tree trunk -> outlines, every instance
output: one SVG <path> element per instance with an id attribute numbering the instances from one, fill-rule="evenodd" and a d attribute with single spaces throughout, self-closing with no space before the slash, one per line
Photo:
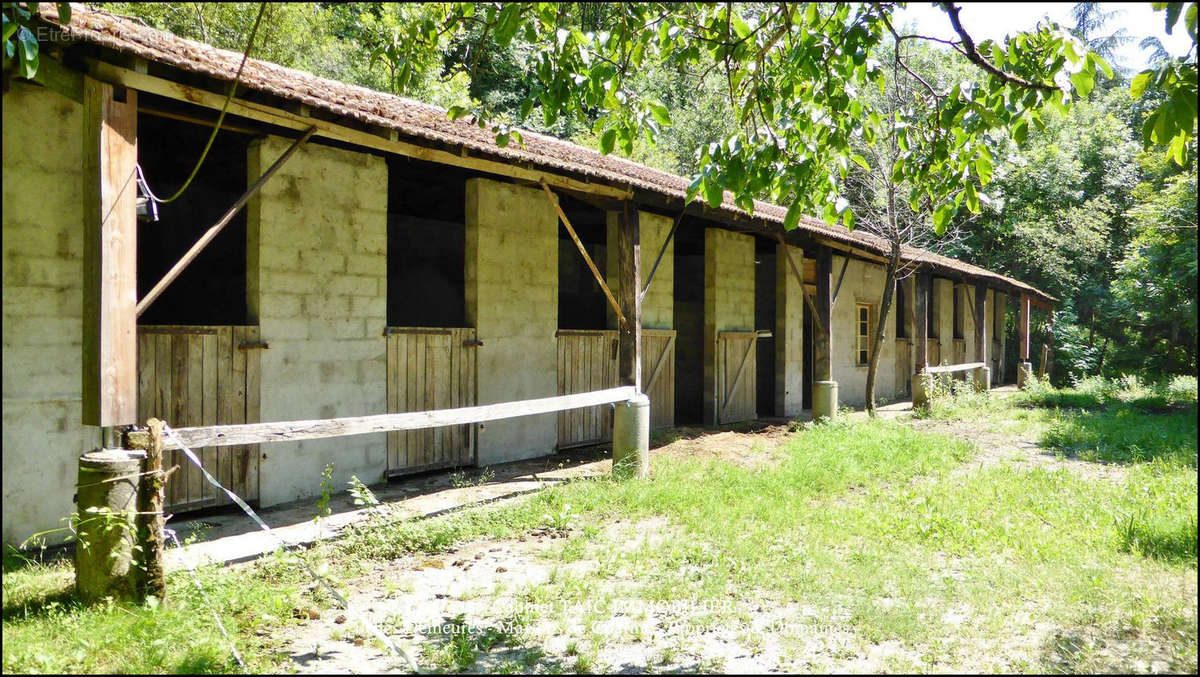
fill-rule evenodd
<path id="1" fill-rule="evenodd" d="M 885 332 L 885 322 L 893 300 L 896 274 L 899 266 L 900 254 L 900 245 L 893 241 L 889 256 L 881 302 L 877 315 L 872 341 L 872 348 L 868 357 L 868 367 L 865 398 L 867 411 L 871 416 L 875 416 L 875 383 L 879 357 L 883 343 Z"/>

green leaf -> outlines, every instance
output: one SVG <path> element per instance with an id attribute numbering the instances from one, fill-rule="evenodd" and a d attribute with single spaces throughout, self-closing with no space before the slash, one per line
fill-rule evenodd
<path id="1" fill-rule="evenodd" d="M 804 210 L 799 200 L 793 200 L 789 206 L 785 215 L 784 222 L 784 226 L 786 230 L 792 230 L 797 227 Z"/>
<path id="2" fill-rule="evenodd" d="M 944 203 L 936 208 L 933 215 L 935 233 L 938 235 L 944 234 L 956 210 L 952 204 L 948 203 Z"/>
<path id="3" fill-rule="evenodd" d="M 1100 69 L 1108 79 L 1112 79 L 1115 75 L 1113 69 L 1104 58 L 1094 53 L 1089 53 L 1089 62 Z"/>
<path id="4" fill-rule="evenodd" d="M 702 175 L 697 175 L 688 186 L 685 196 L 685 203 L 690 203 L 702 187 L 703 177 Z"/>
<path id="5" fill-rule="evenodd" d="M 1022 145 L 1027 137 L 1028 129 L 1028 121 L 1021 117 L 1012 127 L 1012 138 L 1018 145 Z"/>
<path id="6" fill-rule="evenodd" d="M 1174 26 L 1177 21 L 1183 7 L 1184 3 L 1180 2 L 1170 2 L 1166 4 L 1165 30 L 1168 35 L 1171 35 Z"/>
<path id="7" fill-rule="evenodd" d="M 1179 166 L 1184 166 L 1186 158 L 1187 144 L 1187 137 L 1185 133 L 1181 132 L 1173 137 L 1169 145 L 1168 156 Z"/>
<path id="8" fill-rule="evenodd" d="M 1094 87 L 1094 79 L 1092 74 L 1086 70 L 1082 70 L 1070 76 L 1070 79 L 1081 97 L 1086 97 Z"/>
<path id="9" fill-rule="evenodd" d="M 21 78 L 33 79 L 38 69 L 39 63 L 39 52 L 38 43 L 32 32 L 23 26 L 18 30 L 18 60 Z"/>
<path id="10" fill-rule="evenodd" d="M 1153 71 L 1146 70 L 1133 77 L 1130 87 L 1130 91 L 1131 97 L 1137 99 L 1143 96 L 1148 86 L 1153 75 Z"/>
<path id="11" fill-rule="evenodd" d="M 842 214 L 842 219 L 845 226 L 848 230 L 854 230 L 855 224 L 855 217 L 852 209 L 846 209 Z"/>
<path id="12" fill-rule="evenodd" d="M 669 125 L 671 121 L 669 110 L 661 104 L 653 102 L 648 103 L 650 111 L 655 120 L 664 125 Z"/>
<path id="13" fill-rule="evenodd" d="M 464 106 L 453 105 L 447 111 L 447 117 L 452 120 L 457 120 L 467 115 L 469 111 Z"/>
<path id="14" fill-rule="evenodd" d="M 865 170 L 870 171 L 870 167 L 868 162 L 863 156 L 856 154 L 852 154 L 849 159 Z"/>
<path id="15" fill-rule="evenodd" d="M 720 185 L 715 181 L 710 179 L 704 182 L 705 197 L 710 207 L 717 208 L 722 204 L 723 198 L 723 191 Z"/>
<path id="16" fill-rule="evenodd" d="M 614 128 L 610 128 L 603 133 L 600 140 L 601 153 L 606 155 L 612 152 L 613 148 L 614 148 L 617 135 L 617 130 Z"/>
<path id="17" fill-rule="evenodd" d="M 971 212 L 976 214 L 980 213 L 980 208 L 978 195 L 975 187 L 973 183 L 967 182 L 965 186 L 964 190 L 967 207 Z"/>
<path id="18" fill-rule="evenodd" d="M 71 18 L 71 8 L 69 2 L 60 2 L 56 3 L 59 16 L 59 23 L 64 25 L 69 23 Z"/>

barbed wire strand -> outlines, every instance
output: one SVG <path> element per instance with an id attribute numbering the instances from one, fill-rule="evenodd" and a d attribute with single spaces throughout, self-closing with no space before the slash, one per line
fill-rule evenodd
<path id="1" fill-rule="evenodd" d="M 337 600 L 344 610 L 358 621 L 379 640 L 382 644 L 407 662 L 415 674 L 421 671 L 416 661 L 408 651 L 392 642 L 383 632 L 363 615 L 338 591 L 321 575 L 314 571 L 305 558 L 297 555 L 297 558 L 310 576 Z M 193 451 L 178 437 L 170 426 L 164 423 L 163 434 L 173 440 L 189 460 L 198 468 L 209 483 L 222 491 L 236 504 L 264 531 L 273 538 L 286 550 L 293 546 L 273 531 L 242 498 L 218 482 L 204 467 Z"/>

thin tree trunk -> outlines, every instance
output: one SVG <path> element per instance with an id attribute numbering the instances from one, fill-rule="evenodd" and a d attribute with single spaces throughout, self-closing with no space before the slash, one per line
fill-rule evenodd
<path id="1" fill-rule="evenodd" d="M 885 333 L 885 322 L 893 300 L 896 274 L 899 266 L 900 254 L 900 248 L 899 243 L 893 242 L 890 252 L 886 271 L 883 291 L 872 340 L 872 348 L 868 357 L 868 368 L 866 384 L 866 409 L 871 416 L 875 416 L 875 385 L 878 363 Z"/>

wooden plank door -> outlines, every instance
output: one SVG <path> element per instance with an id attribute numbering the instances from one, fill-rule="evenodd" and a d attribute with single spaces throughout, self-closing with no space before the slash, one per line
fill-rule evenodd
<path id="1" fill-rule="evenodd" d="M 752 331 L 723 331 L 718 333 L 717 346 L 717 371 L 716 386 L 717 422 L 722 424 L 754 419 L 757 413 L 756 394 L 756 351 L 757 333 Z"/>
<path id="2" fill-rule="evenodd" d="M 650 429 L 668 428 L 674 426 L 675 394 L 675 330 L 642 329 L 643 354 L 642 371 L 642 391 L 650 398 Z"/>
<path id="3" fill-rule="evenodd" d="M 941 347 L 940 340 L 936 339 L 927 339 L 928 346 L 927 365 L 930 366 L 938 366 L 942 364 L 941 359 Z"/>
<path id="4" fill-rule="evenodd" d="M 895 344 L 896 364 L 895 371 L 895 394 L 904 396 L 910 392 L 912 372 L 912 342 L 908 339 L 896 339 Z"/>
<path id="5" fill-rule="evenodd" d="M 613 330 L 560 330 L 556 333 L 557 347 L 558 394 L 563 395 L 595 391 L 617 386 L 617 332 Z M 611 439 L 612 413 L 610 404 L 558 412 L 558 449 L 601 443 Z"/>
<path id="6" fill-rule="evenodd" d="M 477 335 L 475 328 L 435 328 L 389 327 L 387 331 L 387 405 L 389 413 L 413 412 L 473 406 L 476 402 L 475 376 L 476 372 L 475 345 Z M 474 464 L 474 442 L 472 425 L 460 425 L 408 431 L 387 432 L 388 474 L 395 475 Z"/>
<path id="7" fill-rule="evenodd" d="M 139 420 L 143 422 L 152 417 L 163 419 L 172 427 L 220 425 L 259 422 L 260 368 L 260 331 L 258 326 L 178 326 L 149 325 L 138 327 Z M 240 445 L 230 447 L 193 449 L 202 464 L 217 480 L 247 501 L 257 501 L 259 496 L 259 445 Z M 167 482 L 165 509 L 174 513 L 229 504 L 229 497 L 205 481 L 200 471 L 179 450 L 165 453 L 164 465 L 180 467 Z"/>

